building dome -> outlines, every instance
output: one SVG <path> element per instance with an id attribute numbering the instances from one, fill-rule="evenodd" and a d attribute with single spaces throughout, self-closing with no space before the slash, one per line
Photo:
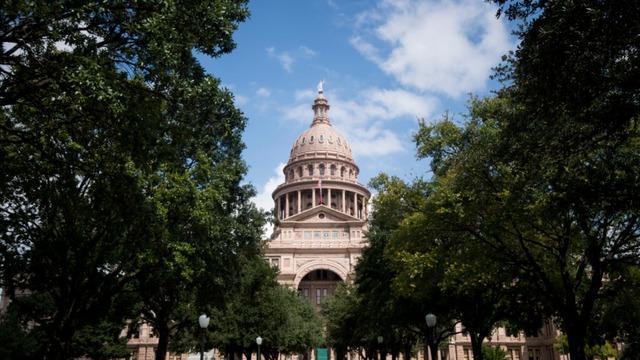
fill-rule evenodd
<path id="1" fill-rule="evenodd" d="M 290 153 L 289 163 L 308 158 L 327 157 L 350 162 L 354 162 L 351 149 L 345 137 L 337 131 L 328 123 L 314 123 L 311 127 L 302 133 L 294 143 Z"/>
<path id="2" fill-rule="evenodd" d="M 312 108 L 314 111 L 314 118 L 310 128 L 303 132 L 296 140 L 292 147 L 288 164 L 301 160 L 313 158 L 329 158 L 353 163 L 353 158 L 351 149 L 345 137 L 333 128 L 328 117 L 328 111 L 330 107 L 323 93 L 322 87 L 318 88 L 318 96 L 315 100 Z"/>

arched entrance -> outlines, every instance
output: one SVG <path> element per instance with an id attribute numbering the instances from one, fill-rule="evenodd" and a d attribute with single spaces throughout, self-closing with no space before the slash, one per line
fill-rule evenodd
<path id="1" fill-rule="evenodd" d="M 324 300 L 325 300 L 334 294 L 338 283 L 344 281 L 336 272 L 328 269 L 317 269 L 309 271 L 299 282 L 297 290 L 300 296 L 308 300 L 317 309 L 319 309 Z"/>

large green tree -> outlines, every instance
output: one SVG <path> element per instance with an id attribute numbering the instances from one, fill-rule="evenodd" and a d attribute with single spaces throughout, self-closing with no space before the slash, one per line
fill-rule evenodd
<path id="1" fill-rule="evenodd" d="M 177 280 L 187 279 L 201 303 L 224 285 L 225 272 L 213 280 L 204 268 L 215 270 L 233 262 L 234 252 L 252 247 L 256 234 L 252 221 L 260 217 L 246 202 L 252 191 L 239 185 L 245 169 L 239 157 L 245 118 L 234 108 L 232 96 L 215 79 L 205 74 L 193 55 L 195 51 L 216 57 L 233 49 L 232 33 L 248 13 L 244 1 L 215 1 L 102 1 L 87 3 L 51 2 L 9 2 L 0 8 L 0 104 L 0 230 L 0 283 L 12 300 L 10 312 L 27 337 L 37 338 L 34 357 L 69 358 L 87 354 L 96 347 L 87 343 L 85 334 L 105 333 L 115 340 L 125 318 L 137 315 L 131 305 L 138 302 L 120 300 L 139 293 L 154 275 L 159 279 L 157 292 L 171 291 Z M 174 306 L 199 302 L 179 296 Z M 159 293 L 144 291 L 149 300 L 160 297 Z"/>
<path id="2" fill-rule="evenodd" d="M 633 2 L 603 1 L 496 1 L 507 16 L 519 22 L 520 45 L 496 74 L 507 82 L 495 98 L 472 102 L 469 116 L 461 127 L 449 121 L 423 127 L 417 137 L 420 155 L 432 157 L 437 190 L 444 220 L 454 228 L 493 248 L 504 264 L 509 266 L 520 285 L 527 286 L 554 318 L 567 335 L 572 359 L 583 360 L 587 346 L 597 335 L 600 309 L 617 296 L 625 285 L 624 276 L 618 276 L 621 267 L 637 267 L 639 262 L 640 228 L 637 197 L 640 175 L 639 127 L 640 101 L 639 7 Z"/>
<path id="3" fill-rule="evenodd" d="M 281 354 L 305 353 L 311 348 L 320 344 L 323 332 L 319 316 L 310 303 L 289 288 L 277 283 L 277 270 L 259 256 L 251 259 L 242 267 L 240 283 L 230 293 L 231 298 L 224 308 L 217 311 L 212 319 L 215 327 L 212 337 L 212 345 L 221 350 L 229 356 L 245 354 L 248 358 L 257 350 L 256 337 L 262 337 L 261 354 L 270 360 L 274 360 Z"/>

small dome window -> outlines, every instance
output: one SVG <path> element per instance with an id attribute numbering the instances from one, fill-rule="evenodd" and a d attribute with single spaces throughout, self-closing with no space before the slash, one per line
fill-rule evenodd
<path id="1" fill-rule="evenodd" d="M 305 139 L 307 138 L 303 137 L 301 143 L 303 146 L 305 143 Z"/>
<path id="2" fill-rule="evenodd" d="M 329 135 L 328 138 L 328 142 L 331 144 L 333 144 L 333 140 L 331 135 Z"/>
<path id="3" fill-rule="evenodd" d="M 314 138 L 313 134 L 310 138 L 310 142 L 311 144 L 314 140 Z"/>
<path id="4" fill-rule="evenodd" d="M 324 140 L 323 135 L 320 135 L 319 139 L 319 143 L 323 143 Z"/>
<path id="5" fill-rule="evenodd" d="M 341 141 L 340 138 L 337 138 L 337 144 L 340 145 L 341 145 Z"/>
<path id="6" fill-rule="evenodd" d="M 313 176 L 314 170 L 313 165 L 308 165 L 308 170 L 309 176 Z"/>
<path id="7" fill-rule="evenodd" d="M 324 164 L 320 164 L 319 167 L 319 175 L 323 176 L 325 173 L 325 166 Z"/>

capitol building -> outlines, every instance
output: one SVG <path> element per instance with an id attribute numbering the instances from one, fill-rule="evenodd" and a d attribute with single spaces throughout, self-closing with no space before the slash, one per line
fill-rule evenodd
<path id="1" fill-rule="evenodd" d="M 294 141 L 287 164 L 284 168 L 285 182 L 277 187 L 273 193 L 276 212 L 276 224 L 266 251 L 267 260 L 280 270 L 279 281 L 299 291 L 300 295 L 318 307 L 324 298 L 332 295 L 338 281 L 351 282 L 355 265 L 366 243 L 364 237 L 367 229 L 368 203 L 371 194 L 358 180 L 359 169 L 354 160 L 348 140 L 333 128 L 328 117 L 329 105 L 320 85 L 318 94 L 312 107 L 314 115 L 310 128 L 305 131 Z"/>

